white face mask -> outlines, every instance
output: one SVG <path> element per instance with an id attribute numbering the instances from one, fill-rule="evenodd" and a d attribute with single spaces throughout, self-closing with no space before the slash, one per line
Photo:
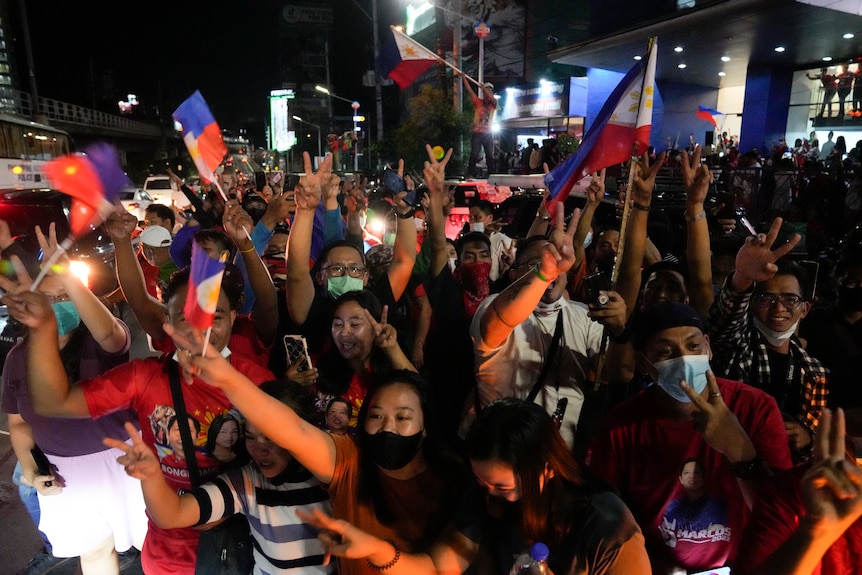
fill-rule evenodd
<path id="1" fill-rule="evenodd" d="M 473 232 L 484 232 L 485 230 L 485 224 L 482 222 L 474 222 L 470 224 L 470 231 Z"/>
<path id="2" fill-rule="evenodd" d="M 414 222 L 417 232 L 423 232 L 425 228 L 425 220 L 421 218 L 414 218 Z"/>
<path id="3" fill-rule="evenodd" d="M 756 328 L 772 347 L 780 347 L 793 336 L 799 323 L 799 319 L 787 330 L 781 332 L 770 329 L 757 318 L 753 318 L 753 323 Z"/>

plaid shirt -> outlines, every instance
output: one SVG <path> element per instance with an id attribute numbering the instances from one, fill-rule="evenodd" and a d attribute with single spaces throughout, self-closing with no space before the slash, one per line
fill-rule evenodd
<path id="1" fill-rule="evenodd" d="M 713 364 L 716 375 L 730 379 L 734 379 L 762 389 L 767 389 L 771 380 L 771 374 L 766 340 L 753 325 L 749 310 L 752 291 L 741 293 L 732 291 L 727 279 L 710 310 L 710 346 L 714 355 Z M 822 410 L 827 406 L 828 386 L 827 380 L 828 370 L 815 358 L 811 356 L 803 349 L 797 336 L 793 335 L 790 340 L 790 352 L 796 367 L 795 377 L 801 377 L 801 404 L 799 413 L 790 414 L 813 435 L 817 428 Z"/>

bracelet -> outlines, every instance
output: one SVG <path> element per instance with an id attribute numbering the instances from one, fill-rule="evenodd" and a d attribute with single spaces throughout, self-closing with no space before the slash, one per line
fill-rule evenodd
<path id="1" fill-rule="evenodd" d="M 632 207 L 638 210 L 648 212 L 652 208 L 648 205 L 644 205 L 634 201 L 632 201 L 631 204 Z"/>
<path id="2" fill-rule="evenodd" d="M 403 214 L 394 209 L 396 217 L 400 219 L 409 219 L 413 217 L 416 211 L 416 207 L 414 207 Z"/>
<path id="3" fill-rule="evenodd" d="M 548 283 L 552 280 L 542 274 L 541 271 L 540 267 L 537 265 L 535 268 L 535 276 L 537 277 L 544 282 Z"/>
<path id="4" fill-rule="evenodd" d="M 687 211 L 685 211 L 684 216 L 685 221 L 689 222 L 693 222 L 702 219 L 706 217 L 706 213 L 705 210 L 701 210 L 698 214 L 692 215 Z"/>
<path id="5" fill-rule="evenodd" d="M 390 539 L 386 539 L 385 541 L 392 545 L 395 551 L 395 557 L 387 563 L 380 565 L 374 564 L 370 559 L 366 557 L 366 561 L 369 567 L 375 570 L 379 571 L 383 571 L 388 569 L 394 566 L 399 560 L 401 556 L 401 551 L 400 547 L 394 540 Z"/>
<path id="6" fill-rule="evenodd" d="M 239 252 L 243 254 L 246 253 L 250 253 L 253 251 L 255 251 L 255 248 L 253 244 L 252 247 L 246 250 L 239 250 Z"/>
<path id="7" fill-rule="evenodd" d="M 496 304 L 496 299 L 491 305 L 494 313 L 499 320 L 503 324 L 511 329 L 514 329 L 518 326 L 512 325 L 505 321 L 505 320 L 501 315 L 498 310 Z"/>

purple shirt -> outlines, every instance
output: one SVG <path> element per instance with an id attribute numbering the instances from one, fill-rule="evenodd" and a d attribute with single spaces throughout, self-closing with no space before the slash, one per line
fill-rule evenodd
<path id="1" fill-rule="evenodd" d="M 86 418 L 58 418 L 41 416 L 35 413 L 29 395 L 27 379 L 27 340 L 12 348 L 7 357 L 2 374 L 2 401 L 0 407 L 4 413 L 19 414 L 32 428 L 36 443 L 45 453 L 66 457 L 84 455 L 103 451 L 108 449 L 101 441 L 106 437 L 123 438 L 127 435 L 123 426 L 124 422 L 131 421 L 137 426 L 137 415 L 132 411 L 119 411 L 96 419 Z M 127 326 L 120 321 L 127 335 L 126 345 L 120 352 L 110 354 L 101 349 L 89 333 L 85 336 L 80 353 L 80 371 L 79 380 L 83 381 L 99 375 L 111 368 L 127 362 L 130 338 Z"/>

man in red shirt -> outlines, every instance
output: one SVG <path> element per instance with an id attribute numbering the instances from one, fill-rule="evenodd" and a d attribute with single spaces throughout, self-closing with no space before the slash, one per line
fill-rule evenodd
<path id="1" fill-rule="evenodd" d="M 493 168 L 493 149 L 492 120 L 497 107 L 497 102 L 493 92 L 493 84 L 485 83 L 481 88 L 481 98 L 475 92 L 466 77 L 462 76 L 463 83 L 471 99 L 474 110 L 474 116 L 471 128 L 471 149 L 468 163 L 467 178 L 476 176 L 476 166 L 479 156 L 480 148 L 484 148 L 487 171 L 489 175 Z"/>

